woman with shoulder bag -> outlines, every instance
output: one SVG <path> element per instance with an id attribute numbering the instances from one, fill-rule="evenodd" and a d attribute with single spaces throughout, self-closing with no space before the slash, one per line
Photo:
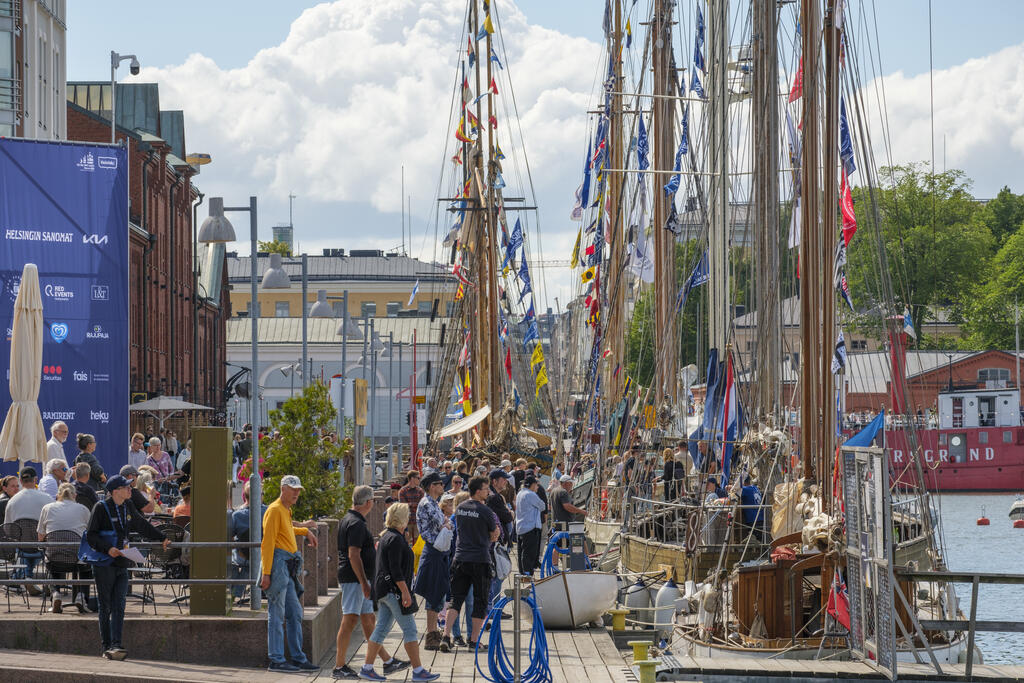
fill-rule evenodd
<path id="1" fill-rule="evenodd" d="M 384 641 L 396 620 L 400 626 L 406 651 L 413 669 L 411 681 L 434 681 L 441 675 L 432 673 L 423 667 L 420 657 L 417 632 L 414 615 L 418 608 L 410 591 L 414 556 L 404 534 L 409 522 L 410 510 L 406 503 L 395 503 L 388 508 L 385 519 L 385 530 L 381 535 L 377 548 L 376 563 L 372 588 L 373 596 L 379 610 L 375 627 L 368 640 L 365 661 L 358 675 L 361 679 L 375 681 L 388 680 L 373 669 L 373 664 Z"/>

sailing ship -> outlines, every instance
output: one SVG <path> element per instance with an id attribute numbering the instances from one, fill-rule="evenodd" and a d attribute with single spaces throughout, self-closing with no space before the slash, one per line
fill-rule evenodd
<path id="1" fill-rule="evenodd" d="M 670 650 L 701 655 L 814 657 L 826 651 L 832 656 L 850 633 L 868 656 L 884 659 L 863 604 L 843 608 L 844 583 L 899 586 L 870 594 L 872 617 L 893 613 L 887 643 L 900 643 L 894 657 L 918 657 L 922 646 L 943 662 L 966 657 L 963 633 L 922 633 L 917 617 L 950 618 L 957 613 L 952 587 L 896 582 L 891 567 L 913 562 L 921 569 L 944 569 L 940 539 L 932 525 L 921 440 L 912 422 L 889 445 L 888 460 L 856 438 L 840 443 L 839 412 L 847 360 L 842 325 L 845 305 L 854 308 L 845 275 L 846 248 L 857 230 L 850 178 L 859 168 L 865 187 L 876 185 L 863 103 L 857 88 L 855 41 L 843 27 L 844 2 L 801 0 L 794 16 L 793 88 L 780 93 L 780 16 L 776 3 L 750 3 L 748 43 L 730 49 L 730 3 L 708 0 L 683 8 L 670 0 L 654 0 L 646 17 L 634 4 L 607 0 L 603 22 L 608 54 L 574 217 L 581 221 L 571 264 L 580 281 L 572 461 L 592 452 L 597 464 L 577 478 L 589 491 L 587 526 L 603 561 L 616 552 L 620 574 L 644 589 L 656 576 L 685 585 Z M 790 355 L 799 364 L 799 406 L 782 405 L 780 316 L 783 288 L 799 288 L 801 347 Z M 707 380 L 695 393 L 704 394 L 690 424 L 689 382 L 680 370 L 684 320 L 706 333 Z M 757 346 L 750 367 L 739 366 L 732 346 L 733 295 L 743 286 L 745 302 L 758 310 Z M 639 445 L 644 452 L 686 441 L 687 495 L 677 495 L 678 478 L 654 481 L 659 462 L 628 449 Z M 750 227 L 745 244 L 737 244 L 731 197 L 747 195 Z M 879 241 L 878 289 L 886 309 L 895 311 L 893 288 Z M 680 65 L 674 27 L 692 27 L 694 51 L 688 65 Z M 648 357 L 628 356 L 625 329 L 645 331 Z M 906 369 L 893 365 L 893 393 L 906 396 Z M 850 516 L 863 487 L 879 497 L 863 502 L 871 514 Z M 791 168 L 781 168 L 782 114 L 785 114 Z M 648 26 L 637 55 L 630 52 L 631 26 Z M 902 333 L 902 315 L 884 321 L 890 341 Z M 679 218 L 680 198 L 697 224 L 684 227 Z M 761 491 L 749 491 L 755 503 L 742 505 L 752 476 Z M 653 368 L 644 381 L 633 381 L 646 360 Z M 742 250 L 750 263 L 745 274 L 733 258 Z M 886 468 L 905 444 L 903 467 Z M 779 200 L 786 180 L 790 191 L 787 203 Z M 872 548 L 858 546 L 862 538 L 874 538 Z"/>

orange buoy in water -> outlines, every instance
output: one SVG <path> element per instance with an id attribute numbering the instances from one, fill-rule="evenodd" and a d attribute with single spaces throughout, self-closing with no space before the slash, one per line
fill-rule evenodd
<path id="1" fill-rule="evenodd" d="M 990 525 L 990 521 L 989 518 L 983 516 L 977 519 L 977 525 L 981 526 L 986 525 L 984 526 Z"/>
<path id="2" fill-rule="evenodd" d="M 1024 519 L 1018 519 L 1013 522 L 1013 528 L 1015 528 L 1024 529 Z"/>

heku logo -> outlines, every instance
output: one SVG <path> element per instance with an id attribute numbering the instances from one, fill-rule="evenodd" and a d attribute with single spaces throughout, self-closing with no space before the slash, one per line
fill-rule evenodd
<path id="1" fill-rule="evenodd" d="M 77 167 L 84 172 L 93 172 L 95 169 L 95 161 L 94 156 L 90 153 L 85 153 L 76 164 Z"/>
<path id="2" fill-rule="evenodd" d="M 117 168 L 117 159 L 114 157 L 98 157 L 97 161 L 99 168 L 113 170 Z"/>
<path id="3" fill-rule="evenodd" d="M 73 373 L 73 380 L 76 382 L 89 382 L 89 376 L 88 372 L 76 370 Z"/>
<path id="4" fill-rule="evenodd" d="M 52 323 L 50 327 L 50 334 L 52 339 L 57 343 L 62 343 L 67 337 L 69 333 L 69 326 L 65 323 Z"/>
<path id="5" fill-rule="evenodd" d="M 48 284 L 44 286 L 44 292 L 46 296 L 56 301 L 66 302 L 74 299 L 74 294 L 73 290 L 67 289 L 62 285 L 56 285 Z"/>
<path id="6" fill-rule="evenodd" d="M 91 285 L 91 300 L 96 301 L 109 301 L 109 286 L 105 285 Z"/>
<path id="7" fill-rule="evenodd" d="M 89 236 L 83 235 L 82 238 L 82 242 L 87 244 L 102 245 L 108 243 L 109 236 L 103 235 L 90 234 Z"/>
<path id="8" fill-rule="evenodd" d="M 102 326 L 97 324 L 98 325 L 94 325 L 91 331 L 86 333 L 86 338 L 91 339 L 109 339 L 109 333 L 107 333 L 103 330 Z"/>
<path id="9" fill-rule="evenodd" d="M 94 411 L 90 410 L 90 419 L 94 421 L 100 422 L 102 424 L 106 424 L 109 422 L 110 414 L 108 411 Z"/>
<path id="10" fill-rule="evenodd" d="M 43 381 L 62 381 L 62 366 L 58 365 L 43 365 Z"/>
<path id="11" fill-rule="evenodd" d="M 55 420 L 68 421 L 74 421 L 76 413 L 75 411 L 42 411 L 42 418 L 47 421 Z"/>

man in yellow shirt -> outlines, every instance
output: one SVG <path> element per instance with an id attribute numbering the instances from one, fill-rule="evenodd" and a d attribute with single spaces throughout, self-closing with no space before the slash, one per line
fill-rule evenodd
<path id="1" fill-rule="evenodd" d="M 303 489 L 298 476 L 287 475 L 281 478 L 280 496 L 267 509 L 263 518 L 263 539 L 261 549 L 262 575 L 260 586 L 265 592 L 268 600 L 268 652 L 270 661 L 269 670 L 279 672 L 316 671 L 320 668 L 308 660 L 302 649 L 302 608 L 299 598 L 301 592 L 302 558 L 297 546 L 296 535 L 305 536 L 314 548 L 317 544 L 313 522 L 293 523 L 291 510 Z M 285 660 L 284 649 L 286 635 L 292 662 Z"/>

